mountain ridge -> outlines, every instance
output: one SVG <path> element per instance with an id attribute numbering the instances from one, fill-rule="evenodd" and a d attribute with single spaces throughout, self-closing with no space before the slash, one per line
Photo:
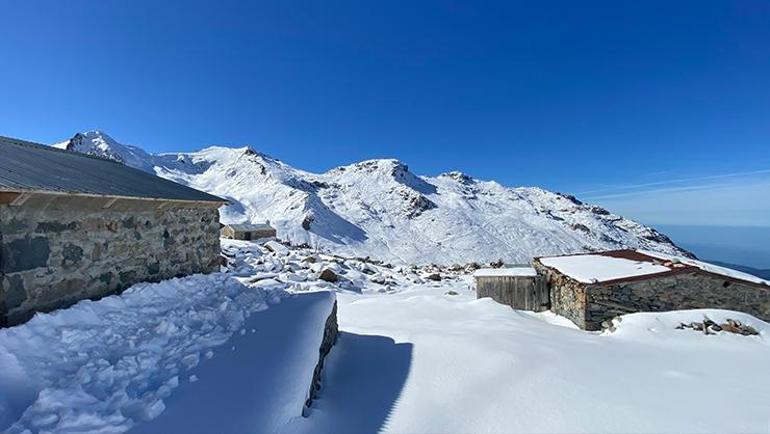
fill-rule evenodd
<path id="1" fill-rule="evenodd" d="M 598 206 L 584 203 L 570 195 L 551 192 L 538 187 L 506 187 L 494 181 L 482 181 L 457 171 L 446 172 L 433 177 L 415 175 L 404 162 L 394 159 L 372 159 L 333 168 L 323 173 L 313 173 L 298 169 L 249 147 L 233 148 L 214 146 L 192 152 L 151 154 L 139 147 L 121 144 L 103 132 L 95 130 L 76 134 L 72 139 L 53 145 L 59 148 L 104 157 L 228 199 L 233 204 L 220 210 L 223 223 L 271 221 L 280 237 L 296 244 L 307 244 L 348 256 L 365 256 L 400 263 L 430 263 L 487 262 L 502 259 L 507 262 L 528 262 L 534 256 L 623 248 L 641 248 L 673 254 L 692 255 L 654 229 L 614 214 Z"/>

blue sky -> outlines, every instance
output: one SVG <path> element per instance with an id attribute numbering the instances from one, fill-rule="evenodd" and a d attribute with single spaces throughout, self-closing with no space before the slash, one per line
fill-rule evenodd
<path id="1" fill-rule="evenodd" d="M 76 131 L 99 128 L 122 142 L 140 145 L 152 151 L 193 150 L 211 144 L 248 145 L 305 169 L 319 171 L 366 158 L 395 157 L 405 161 L 419 175 L 455 170 L 508 185 L 535 185 L 572 193 L 651 224 L 707 224 L 770 227 L 770 2 L 763 0 L 722 1 L 482 2 L 344 1 L 204 2 L 94 1 L 8 1 L 0 5 L 0 134 L 45 142 L 64 140 Z"/>

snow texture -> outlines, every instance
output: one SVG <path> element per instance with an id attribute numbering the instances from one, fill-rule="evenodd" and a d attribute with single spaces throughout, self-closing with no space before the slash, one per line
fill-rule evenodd
<path id="1" fill-rule="evenodd" d="M 766 373 L 770 361 L 769 324 L 742 313 L 714 309 L 626 315 L 615 321 L 614 333 L 581 331 L 567 320 L 554 314 L 517 311 L 486 298 L 478 300 L 462 280 L 453 280 L 436 287 L 416 286 L 391 295 L 339 294 L 340 339 L 330 355 L 321 397 L 314 405 L 308 419 L 297 420 L 286 431 L 312 433 L 362 433 L 367 432 L 452 433 L 475 432 L 520 433 L 546 432 L 575 433 L 712 433 L 766 432 L 769 418 L 770 378 Z M 741 336 L 724 332 L 708 336 L 696 331 L 675 329 L 682 322 L 702 321 L 706 316 L 718 322 L 733 318 L 760 330 L 760 336 Z M 449 288 L 459 295 L 445 295 Z"/>
<path id="2" fill-rule="evenodd" d="M 557 314 L 516 311 L 487 299 L 476 300 L 470 269 L 401 266 L 319 253 L 312 249 L 266 247 L 257 243 L 223 240 L 223 254 L 229 259 L 225 272 L 133 286 L 125 293 L 36 317 L 28 323 L 0 331 L 0 429 L 9 432 L 134 432 L 237 433 L 504 432 L 760 432 L 767 427 L 770 377 L 764 374 L 770 361 L 769 324 L 745 314 L 717 309 L 628 315 L 614 320 L 613 332 L 585 332 Z M 339 304 L 340 337 L 326 361 L 319 398 L 301 415 L 326 316 L 335 297 Z M 741 336 L 723 332 L 711 335 L 675 327 L 707 317 L 719 323 L 732 318 L 757 329 L 759 336 Z M 332 284 L 318 279 L 322 270 L 333 270 L 339 278 Z M 427 278 L 439 273 L 440 282 Z"/>
<path id="3" fill-rule="evenodd" d="M 185 432 L 200 432 L 212 429 L 211 421 L 235 433 L 248 422 L 268 430 L 301 415 L 317 357 L 325 322 L 335 298 L 331 292 L 297 295 L 287 292 L 295 258 L 287 251 L 276 255 L 252 244 L 242 251 L 225 241 L 225 247 L 233 257 L 229 271 L 135 285 L 121 294 L 96 301 L 83 301 L 70 308 L 38 315 L 23 325 L 0 330 L 0 431 L 11 433 L 34 432 L 124 432 L 137 424 L 148 423 L 165 413 L 186 413 L 173 423 Z M 237 399 L 263 404 L 237 419 Z M 306 279 L 304 291 L 324 289 L 325 281 L 314 287 L 312 279 Z M 190 411 L 207 416 L 208 425 L 198 421 Z M 224 384 L 232 394 L 229 400 L 219 395 Z M 199 423 L 183 429 L 182 420 Z M 206 414 L 194 404 L 206 403 Z M 276 311 L 263 313 L 271 304 Z M 167 417 L 156 422 L 162 427 Z M 212 393 L 204 400 L 200 393 Z"/>
<path id="4" fill-rule="evenodd" d="M 210 147 L 197 152 L 169 154 L 150 154 L 137 147 L 123 145 L 99 131 L 90 131 L 55 146 L 112 159 L 229 200 L 231 205 L 221 210 L 223 223 L 269 222 L 276 227 L 279 238 L 347 256 L 370 257 L 401 264 L 488 262 L 501 259 L 509 263 L 528 263 L 532 257 L 621 248 L 639 248 L 680 255 L 685 253 L 659 232 L 596 206 L 582 203 L 573 197 L 533 187 L 508 188 L 492 181 L 481 181 L 458 172 L 450 172 L 434 177 L 415 176 L 401 161 L 390 159 L 370 160 L 336 168 L 321 174 L 306 172 L 248 148 Z"/>

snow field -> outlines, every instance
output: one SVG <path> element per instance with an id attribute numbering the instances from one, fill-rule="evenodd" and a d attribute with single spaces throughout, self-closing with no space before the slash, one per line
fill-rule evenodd
<path id="1" fill-rule="evenodd" d="M 229 261 L 226 272 L 134 286 L 123 294 L 38 316 L 25 325 L 0 330 L 0 429 L 9 432 L 256 432 L 317 433 L 421 432 L 761 432 L 768 427 L 770 394 L 768 324 L 739 312 L 707 310 L 633 314 L 614 320 L 614 332 L 585 332 L 557 314 L 516 311 L 487 299 L 476 300 L 469 269 L 396 266 L 282 246 L 223 240 L 223 251 Z M 302 410 L 323 329 L 336 292 L 340 337 L 326 361 L 320 396 L 302 418 Z M 758 336 L 741 336 L 723 332 L 712 335 L 675 327 L 707 317 L 719 323 L 732 318 L 759 330 Z M 335 282 L 318 279 L 325 270 L 334 272 Z M 440 282 L 428 277 L 438 273 Z"/>
<path id="2" fill-rule="evenodd" d="M 661 313 L 643 313 L 624 316 L 613 333 L 585 332 L 550 312 L 536 313 L 516 311 L 487 299 L 477 300 L 465 282 L 459 281 L 432 288 L 417 286 L 388 296 L 339 294 L 341 338 L 330 357 L 323 391 L 310 416 L 293 427 L 293 432 L 332 433 L 375 432 L 498 432 L 502 433 L 561 432 L 669 432 L 765 432 L 770 418 L 770 376 L 765 374 L 770 360 L 769 325 L 746 314 L 712 309 Z M 718 322 L 732 317 L 761 331 L 759 336 L 740 336 L 724 332 L 709 336 L 690 330 L 675 330 L 680 322 L 702 321 L 705 315 Z M 444 295 L 449 287 L 460 295 Z"/>

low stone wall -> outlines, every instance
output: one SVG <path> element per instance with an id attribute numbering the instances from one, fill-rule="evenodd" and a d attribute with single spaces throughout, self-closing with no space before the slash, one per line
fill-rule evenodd
<path id="1" fill-rule="evenodd" d="M 106 210 L 104 198 L 71 198 L 60 196 L 55 198 L 37 197 L 18 207 L 0 204 L 0 325 L 12 325 L 25 321 L 36 311 L 48 311 L 67 306 L 86 298 L 97 298 L 120 291 L 140 281 L 157 281 L 173 277 L 217 270 L 220 252 L 218 210 L 210 206 L 186 207 L 136 200 L 122 200 Z"/>
<path id="2" fill-rule="evenodd" d="M 336 342 L 338 334 L 337 309 L 337 302 L 335 301 L 331 312 L 325 324 L 324 332 L 319 352 L 319 359 L 314 369 L 310 389 L 305 404 L 305 410 L 310 407 L 319 394 L 321 387 L 321 378 L 324 365 L 327 356 Z M 306 411 L 303 411 L 303 415 L 305 415 Z"/>
<path id="3" fill-rule="evenodd" d="M 602 322 L 630 312 L 647 311 L 651 312 L 703 308 L 715 308 L 733 310 L 748 313 L 766 321 L 770 320 L 770 289 L 723 279 L 713 275 L 696 272 L 690 272 L 649 279 L 610 285 L 594 285 L 589 288 L 587 294 L 588 309 L 586 316 L 586 328 L 590 330 L 601 330 Z"/>

